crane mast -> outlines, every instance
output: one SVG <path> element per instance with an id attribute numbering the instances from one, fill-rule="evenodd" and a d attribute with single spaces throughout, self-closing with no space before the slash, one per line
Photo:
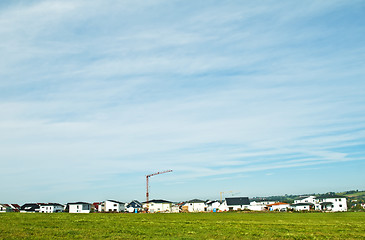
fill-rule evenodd
<path id="1" fill-rule="evenodd" d="M 173 171 L 171 170 L 167 170 L 165 171 L 157 172 L 152 174 L 146 175 L 146 197 L 147 211 L 149 207 L 148 202 L 149 204 L 149 179 L 152 175 L 153 176 L 166 173 L 171 172 Z"/>

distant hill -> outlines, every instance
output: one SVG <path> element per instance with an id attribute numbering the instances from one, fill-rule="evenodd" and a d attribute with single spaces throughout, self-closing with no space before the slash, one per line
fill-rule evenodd
<path id="1" fill-rule="evenodd" d="M 295 195 L 286 195 L 279 196 L 259 197 L 255 197 L 250 199 L 254 201 L 263 200 L 268 200 L 284 202 L 290 203 L 294 202 L 294 200 L 304 196 L 319 196 L 324 194 L 345 196 L 346 197 L 350 200 L 356 200 L 360 201 L 364 200 L 365 202 L 365 191 L 353 190 L 349 190 L 351 191 L 340 192 L 336 192 L 318 193 L 303 194 Z"/>
<path id="2" fill-rule="evenodd" d="M 338 193 L 352 199 L 361 199 L 365 200 L 365 191 L 353 190 L 352 191 L 348 191 L 340 193 Z"/>
<path id="3" fill-rule="evenodd" d="M 295 199 L 298 199 L 299 197 L 308 196 L 317 196 L 322 195 L 324 194 L 345 196 L 347 198 L 347 202 L 348 210 L 351 211 L 365 211 L 365 209 L 361 207 L 361 203 L 365 203 L 365 191 L 353 190 L 349 190 L 351 191 L 339 192 L 332 192 L 324 193 L 320 194 L 318 193 L 295 195 L 287 195 L 279 196 L 259 197 L 255 197 L 250 199 L 253 201 L 260 201 L 260 200 L 285 202 L 288 203 L 293 203 Z"/>

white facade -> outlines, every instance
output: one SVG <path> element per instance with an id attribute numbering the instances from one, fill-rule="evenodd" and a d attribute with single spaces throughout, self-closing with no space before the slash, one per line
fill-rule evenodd
<path id="1" fill-rule="evenodd" d="M 211 202 L 207 202 L 207 211 L 211 212 L 212 211 L 215 209 L 216 209 L 216 211 L 220 210 L 221 203 L 218 201 L 209 201 Z"/>
<path id="2" fill-rule="evenodd" d="M 251 205 L 230 205 L 228 206 L 226 201 L 225 201 L 220 205 L 219 210 L 223 211 L 227 211 L 234 210 L 232 211 L 242 210 L 249 209 L 249 206 Z"/>
<path id="3" fill-rule="evenodd" d="M 127 210 L 126 211 L 130 213 L 134 213 L 137 209 L 137 211 L 140 209 L 137 208 L 129 207 L 125 209 Z"/>
<path id="4" fill-rule="evenodd" d="M 179 213 L 180 211 L 180 210 L 179 206 L 176 205 L 171 207 L 171 212 L 174 213 Z"/>
<path id="5" fill-rule="evenodd" d="M 329 211 L 334 212 L 338 212 L 347 211 L 347 205 L 346 198 L 341 196 L 331 196 L 329 197 L 323 198 L 319 198 L 318 204 L 316 206 L 316 210 Z"/>
<path id="6" fill-rule="evenodd" d="M 69 213 L 90 213 L 91 208 L 91 204 L 87 203 L 70 203 L 69 206 Z"/>
<path id="7" fill-rule="evenodd" d="M 118 201 L 110 200 L 106 200 L 98 206 L 98 211 L 101 212 L 124 212 L 126 210 L 125 205 L 126 204 Z"/>
<path id="8" fill-rule="evenodd" d="M 47 204 L 43 205 L 40 205 L 40 211 L 38 212 L 45 213 L 52 213 L 63 212 L 64 208 L 64 206 L 59 204 Z"/>
<path id="9" fill-rule="evenodd" d="M 191 212 L 203 212 L 207 210 L 207 206 L 204 201 L 197 201 L 194 200 L 187 202 L 182 206 L 186 206 L 188 207 L 188 211 Z"/>
<path id="10" fill-rule="evenodd" d="M 310 203 L 296 203 L 298 204 L 294 204 L 290 206 L 294 209 L 292 210 L 299 211 L 307 211 L 311 210 L 311 208 Z"/>
<path id="11" fill-rule="evenodd" d="M 155 201 L 157 202 L 152 201 L 148 203 L 148 205 L 149 212 L 153 213 L 160 212 L 171 212 L 172 203 L 170 202 L 165 202 Z M 147 208 L 147 204 L 145 202 L 143 205 L 144 210 L 145 209 Z"/>
<path id="12" fill-rule="evenodd" d="M 4 204 L 0 204 L 0 212 L 8 212 L 10 208 L 10 207 Z"/>
<path id="13" fill-rule="evenodd" d="M 319 201 L 318 200 L 315 196 L 309 196 L 301 199 L 295 200 L 294 201 L 295 204 L 302 203 L 310 203 L 315 204 Z"/>
<path id="14" fill-rule="evenodd" d="M 250 205 L 248 207 L 249 210 L 254 211 L 261 211 L 265 210 L 265 209 L 267 205 L 268 204 L 264 204 L 267 202 L 263 203 L 265 202 L 258 202 L 252 201 L 254 202 L 250 202 Z"/>
<path id="15" fill-rule="evenodd" d="M 267 207 L 268 207 L 270 211 L 286 211 L 290 206 L 290 204 L 286 203 L 275 203 L 273 204 L 267 205 Z"/>

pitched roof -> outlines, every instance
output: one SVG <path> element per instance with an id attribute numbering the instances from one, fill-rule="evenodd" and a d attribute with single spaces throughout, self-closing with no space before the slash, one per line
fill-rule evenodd
<path id="1" fill-rule="evenodd" d="M 44 204 L 39 204 L 39 206 L 62 206 L 63 208 L 64 205 L 57 203 L 46 203 Z"/>
<path id="2" fill-rule="evenodd" d="M 193 199 L 186 202 L 189 203 L 205 203 L 206 201 L 201 200 L 197 199 Z"/>
<path id="3" fill-rule="evenodd" d="M 37 209 L 39 210 L 40 207 L 39 206 L 37 203 L 27 203 L 23 205 L 22 205 L 20 209 L 20 210 L 27 211 L 35 211 Z"/>
<path id="4" fill-rule="evenodd" d="M 249 205 L 250 203 L 249 199 L 247 198 L 249 197 L 235 197 L 231 198 L 225 198 L 226 200 L 227 206 L 234 205 Z"/>
<path id="5" fill-rule="evenodd" d="M 127 207 L 127 208 L 131 207 L 136 208 L 142 208 L 142 202 L 141 204 L 138 200 L 134 200 L 128 204 Z"/>
<path id="6" fill-rule="evenodd" d="M 149 200 L 149 203 L 172 203 L 172 202 L 165 200 L 159 199 L 155 199 L 153 200 Z M 146 203 L 145 201 L 144 203 Z"/>
<path id="7" fill-rule="evenodd" d="M 113 200 L 107 200 L 107 201 L 121 204 L 125 204 L 124 203 L 119 201 Z"/>
<path id="8" fill-rule="evenodd" d="M 67 205 L 74 205 L 83 204 L 87 204 L 92 205 L 90 203 L 84 202 L 74 202 L 72 203 L 67 203 Z"/>

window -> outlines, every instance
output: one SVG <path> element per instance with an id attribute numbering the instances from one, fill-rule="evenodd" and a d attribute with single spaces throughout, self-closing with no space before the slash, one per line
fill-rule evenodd
<path id="1" fill-rule="evenodd" d="M 114 207 L 118 206 L 116 205 L 118 204 L 114 204 Z"/>
<path id="2" fill-rule="evenodd" d="M 340 204 L 339 207 L 342 207 L 342 204 Z"/>
<path id="3" fill-rule="evenodd" d="M 339 199 L 339 201 L 342 201 L 342 199 Z"/>

